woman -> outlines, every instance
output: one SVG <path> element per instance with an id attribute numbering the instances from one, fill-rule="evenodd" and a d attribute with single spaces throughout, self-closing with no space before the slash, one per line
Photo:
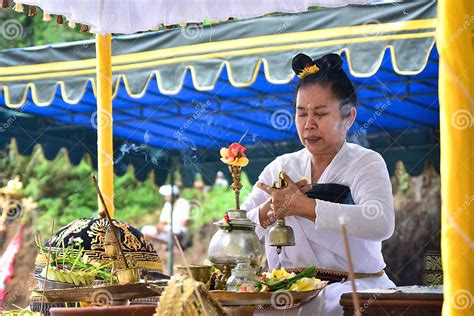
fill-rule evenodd
<path id="1" fill-rule="evenodd" d="M 299 151 L 279 156 L 264 169 L 251 193 L 241 207 L 248 210 L 247 217 L 257 224 L 257 234 L 264 239 L 269 268 L 301 268 L 314 265 L 318 268 L 346 272 L 348 266 L 340 230 L 340 219 L 346 223 L 355 272 L 357 273 L 356 284 L 358 290 L 373 288 L 387 288 L 396 286 L 383 272 L 385 265 L 381 250 L 381 242 L 392 235 L 394 228 L 394 215 L 391 184 L 385 162 L 379 154 L 363 147 L 345 142 L 346 134 L 356 118 L 356 95 L 353 85 L 342 69 L 342 61 L 338 54 L 328 54 L 315 61 L 302 53 L 293 58 L 293 69 L 300 78 L 296 94 L 295 122 L 299 138 L 305 148 Z M 330 284 L 318 297 L 299 309 L 287 310 L 281 315 L 343 315 L 339 301 L 341 294 L 352 291 L 349 281 Z M 310 198 L 305 194 L 312 186 L 304 179 L 309 179 L 311 184 L 337 184 L 347 186 L 354 205 L 331 202 L 327 200 Z M 269 229 L 280 217 L 285 217 L 287 225 L 293 227 L 296 245 L 283 248 L 279 255 L 268 243 Z M 289 187 L 277 190 L 271 186 L 278 178 L 282 170 Z M 268 311 L 272 316 L 281 312 Z"/>

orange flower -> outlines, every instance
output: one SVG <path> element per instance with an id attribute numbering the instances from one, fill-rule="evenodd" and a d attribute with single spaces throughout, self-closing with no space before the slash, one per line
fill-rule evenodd
<path id="1" fill-rule="evenodd" d="M 247 149 L 239 143 L 233 143 L 228 147 L 230 148 L 221 148 L 220 152 L 221 156 L 221 161 L 229 165 L 235 166 L 244 167 L 248 165 L 249 161 L 244 152 Z"/>

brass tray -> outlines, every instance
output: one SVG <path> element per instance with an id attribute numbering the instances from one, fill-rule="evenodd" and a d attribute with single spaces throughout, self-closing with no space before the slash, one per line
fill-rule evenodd
<path id="1" fill-rule="evenodd" d="M 209 291 L 210 296 L 219 301 L 224 306 L 258 306 L 262 308 L 268 307 L 278 309 L 283 309 L 292 308 L 304 304 L 318 295 L 320 291 L 326 287 L 328 283 L 327 281 L 321 281 L 314 290 L 301 292 L 293 291 L 263 292 L 242 292 L 220 291 Z"/>
<path id="2" fill-rule="evenodd" d="M 80 287 L 60 289 L 47 289 L 44 291 L 37 288 L 32 290 L 38 294 L 43 295 L 48 302 L 85 302 L 89 303 L 103 305 L 117 301 L 121 301 L 129 299 L 152 297 L 153 296 L 159 296 L 167 285 L 168 280 L 160 280 L 158 281 L 153 281 L 121 285 L 120 284 L 86 287 Z M 149 288 L 153 286 L 153 289 Z"/>

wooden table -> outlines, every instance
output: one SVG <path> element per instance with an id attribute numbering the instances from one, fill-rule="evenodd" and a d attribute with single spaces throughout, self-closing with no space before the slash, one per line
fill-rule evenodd
<path id="1" fill-rule="evenodd" d="M 427 292 L 422 292 L 423 288 L 420 287 L 420 291 L 415 293 L 395 292 L 396 293 L 378 292 L 377 291 L 358 293 L 361 307 L 361 315 L 382 316 L 393 316 L 397 315 L 410 316 L 430 316 L 441 315 L 443 300 L 443 293 L 435 293 L 427 288 Z M 343 307 L 344 312 L 344 316 L 354 316 L 354 311 L 351 292 L 341 295 L 340 303 Z"/>

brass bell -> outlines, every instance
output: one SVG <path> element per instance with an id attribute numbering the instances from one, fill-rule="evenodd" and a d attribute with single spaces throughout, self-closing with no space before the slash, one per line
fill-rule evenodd
<path id="1" fill-rule="evenodd" d="M 295 246 L 295 241 L 294 232 L 291 227 L 286 225 L 284 217 L 277 220 L 277 225 L 271 228 L 269 232 L 269 242 L 270 246 L 275 246 L 278 254 L 280 254 L 283 246 Z M 285 180 L 283 172 L 279 172 L 279 178 L 278 187 L 275 183 L 272 187 L 280 189 L 287 188 L 288 184 Z"/>
<path id="2" fill-rule="evenodd" d="M 291 227 L 286 225 L 284 217 L 277 220 L 277 225 L 271 228 L 269 234 L 269 242 L 270 246 L 275 246 L 278 254 L 282 253 L 281 252 L 282 246 L 295 246 L 295 241 L 294 232 Z"/>

